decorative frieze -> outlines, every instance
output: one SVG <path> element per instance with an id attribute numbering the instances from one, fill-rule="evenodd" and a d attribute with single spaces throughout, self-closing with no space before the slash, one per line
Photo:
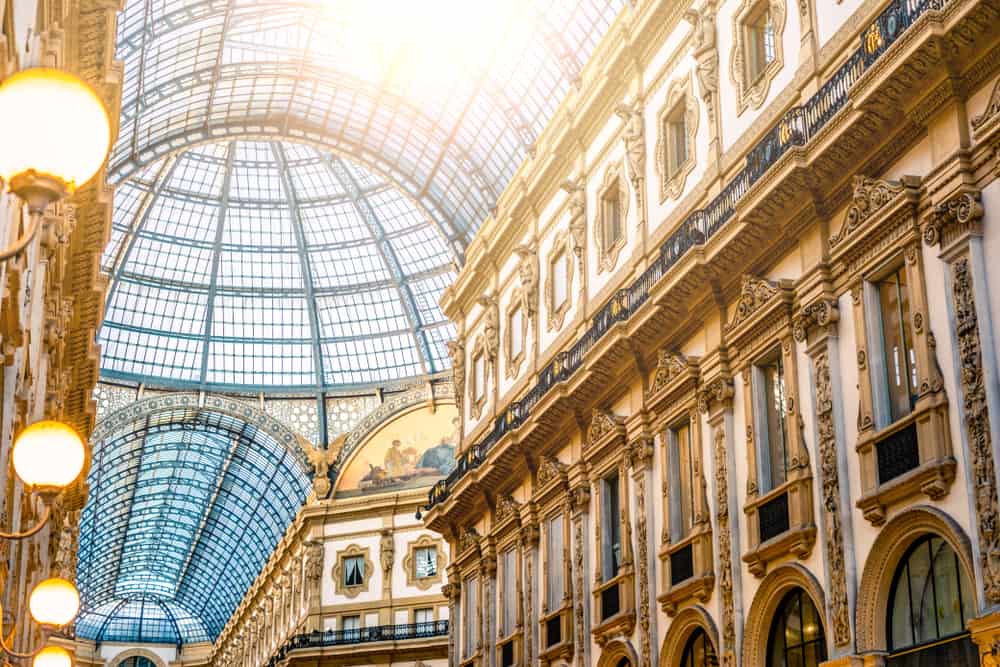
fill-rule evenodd
<path id="1" fill-rule="evenodd" d="M 862 175 L 855 175 L 853 181 L 852 203 L 847 212 L 841 227 L 838 232 L 830 237 L 829 242 L 832 248 L 837 246 L 854 233 L 858 227 L 870 217 L 888 204 L 904 191 L 906 186 L 903 182 L 891 181 L 869 178 Z"/>

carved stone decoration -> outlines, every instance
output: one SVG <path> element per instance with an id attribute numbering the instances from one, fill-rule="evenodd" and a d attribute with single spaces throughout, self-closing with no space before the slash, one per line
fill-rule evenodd
<path id="1" fill-rule="evenodd" d="M 467 551 L 479 548 L 480 536 L 474 528 L 467 528 L 460 532 L 459 541 L 459 552 L 463 553 Z"/>
<path id="2" fill-rule="evenodd" d="M 783 66 L 783 33 L 786 21 L 785 0 L 743 0 L 733 14 L 733 30 L 730 69 L 731 78 L 735 86 L 737 94 L 736 99 L 737 115 L 741 115 L 748 108 L 759 109 L 767 98 L 771 83 Z M 765 3 L 770 12 L 774 38 L 774 56 L 757 77 L 751 80 L 751 74 L 748 70 L 747 55 L 750 51 L 748 22 Z"/>
<path id="3" fill-rule="evenodd" d="M 982 113 L 974 117 L 971 122 L 973 130 L 977 132 L 981 130 L 989 121 L 995 117 L 1000 116 L 1000 79 L 998 79 L 994 85 L 988 103 Z"/>
<path id="4" fill-rule="evenodd" d="M 521 245 L 513 250 L 518 257 L 518 273 L 521 290 L 520 295 L 521 305 L 528 320 L 533 323 L 537 314 L 538 284 L 539 280 L 538 276 L 537 257 L 535 249 L 530 245 Z"/>
<path id="5" fill-rule="evenodd" d="M 963 257 L 952 263 L 952 291 L 954 302 L 957 338 L 964 403 L 965 424 L 972 462 L 973 486 L 976 490 L 975 501 L 978 518 L 978 531 L 980 547 L 980 558 L 986 598 L 993 604 L 1000 602 L 1000 517 L 987 400 L 983 376 L 981 343 L 978 331 L 978 320 L 968 257 Z"/>
<path id="6" fill-rule="evenodd" d="M 587 227 L 586 218 L 586 192 L 583 184 L 572 181 L 566 181 L 560 186 L 568 195 L 567 205 L 570 213 L 569 228 L 572 240 L 572 251 L 578 259 L 580 275 L 584 275 L 584 264 L 586 253 L 586 231 Z"/>
<path id="7" fill-rule="evenodd" d="M 450 582 L 442 586 L 442 594 L 448 599 L 449 615 L 449 619 L 458 619 L 458 604 L 460 597 L 460 589 L 457 583 Z M 457 664 L 458 656 L 457 636 L 458 632 L 458 623 L 454 622 L 449 622 L 448 647 L 449 665 L 453 666 Z M 451 573 L 449 573 L 449 579 L 451 579 Z"/>
<path id="8" fill-rule="evenodd" d="M 697 145 L 696 138 L 700 115 L 691 80 L 690 74 L 670 83 L 664 104 L 657 115 L 657 133 L 655 149 L 656 168 L 659 179 L 659 200 L 661 204 L 668 199 L 677 199 L 683 192 L 689 174 L 693 171 L 697 161 L 696 150 Z M 670 131 L 671 120 L 680 112 L 684 118 L 684 140 L 686 144 L 684 151 L 686 158 L 682 164 L 670 165 L 670 156 L 677 152 L 671 144 L 673 138 Z"/>
<path id="9" fill-rule="evenodd" d="M 577 255 L 577 262 L 573 262 L 572 257 L 579 248 L 572 233 L 565 230 L 556 234 L 547 256 L 547 268 L 545 282 L 546 326 L 548 331 L 561 329 L 565 318 L 573 302 L 572 291 L 574 273 L 573 266 L 578 265 L 581 270 L 583 266 L 582 259 L 583 255 Z M 565 292 L 567 296 L 561 303 L 556 304 L 556 283 L 554 278 L 556 262 L 567 262 Z"/>
<path id="10" fill-rule="evenodd" d="M 826 328 L 835 325 L 839 320 L 839 312 L 836 300 L 832 299 L 820 299 L 800 309 L 799 314 L 793 319 L 792 326 L 793 337 L 798 342 L 806 342 L 808 330 L 812 327 Z"/>
<path id="11" fill-rule="evenodd" d="M 645 206 L 642 195 L 645 191 L 645 142 L 644 119 L 642 106 L 638 103 L 634 105 L 622 104 L 616 108 L 616 114 L 624 121 L 623 140 L 628 166 L 629 178 L 635 192 L 638 215 L 640 225 L 644 224 L 644 214 Z"/>
<path id="12" fill-rule="evenodd" d="M 629 208 L 629 198 L 628 187 L 622 174 L 624 165 L 612 163 L 606 167 L 601 187 L 598 194 L 597 210 L 594 219 L 595 238 L 598 246 L 598 273 L 615 269 L 620 252 L 625 247 L 628 234 L 626 221 Z M 605 204 L 605 200 L 612 200 L 617 202 L 618 214 L 621 225 L 618 239 L 605 238 L 608 228 L 606 217 L 609 207 Z"/>
<path id="13" fill-rule="evenodd" d="M 649 389 L 648 394 L 654 394 L 666 386 L 688 368 L 687 361 L 684 356 L 678 353 L 673 353 L 666 350 L 660 350 L 658 354 L 658 361 L 654 377 Z"/>
<path id="14" fill-rule="evenodd" d="M 387 595 L 391 593 L 392 587 L 392 571 L 395 558 L 395 546 L 392 531 L 388 530 L 382 530 L 380 540 L 380 564 L 382 572 L 383 595 Z"/>
<path id="15" fill-rule="evenodd" d="M 576 659 L 577 667 L 585 667 L 585 614 L 584 603 L 586 592 L 584 586 L 584 540 L 583 515 L 579 511 L 573 518 L 574 541 L 573 550 L 574 598 L 574 613 L 575 643 L 574 652 Z"/>
<path id="16" fill-rule="evenodd" d="M 457 410 L 460 416 L 464 415 L 463 406 L 463 399 L 465 391 L 465 347 L 463 338 L 459 337 L 446 343 L 447 351 L 451 361 L 452 368 L 453 392 Z"/>
<path id="17" fill-rule="evenodd" d="M 749 275 L 744 275 L 742 279 L 740 296 L 736 307 L 736 311 L 732 321 L 727 323 L 725 328 L 727 332 L 735 329 L 778 293 L 778 287 L 775 283 Z"/>
<path id="18" fill-rule="evenodd" d="M 834 644 L 840 646 L 851 641 L 850 616 L 844 556 L 844 541 L 840 502 L 840 487 L 833 410 L 833 394 L 828 353 L 821 351 L 814 356 L 819 462 L 822 496 L 826 554 L 830 580 L 830 589 L 827 598 L 830 619 L 832 623 Z"/>
<path id="19" fill-rule="evenodd" d="M 322 542 L 308 541 L 305 545 L 305 561 L 304 570 L 307 581 L 314 583 L 318 581 L 322 578 L 324 552 L 324 548 Z"/>
<path id="20" fill-rule="evenodd" d="M 499 301 L 495 295 L 484 295 L 478 299 L 477 303 L 484 309 L 483 320 L 483 338 L 488 361 L 487 378 L 491 371 L 495 371 L 500 345 L 500 324 Z"/>
<path id="21" fill-rule="evenodd" d="M 370 547 L 361 547 L 355 544 L 351 544 L 343 550 L 337 552 L 335 565 L 332 570 L 335 592 L 348 598 L 355 598 L 358 594 L 368 591 L 371 577 L 374 571 L 374 566 L 371 560 Z M 344 562 L 346 558 L 360 556 L 363 560 L 363 572 L 361 584 L 357 585 L 347 586 L 345 580 Z M 290 589 L 291 584 L 287 574 L 283 578 L 285 587 Z"/>
<path id="22" fill-rule="evenodd" d="M 716 96 L 718 89 L 718 71 L 719 59 L 717 45 L 715 0 L 707 0 L 700 10 L 690 9 L 685 12 L 684 17 L 693 27 L 693 53 L 697 62 L 696 71 L 699 87 L 699 94 L 707 109 L 710 126 L 715 124 L 715 116 Z"/>
<path id="23" fill-rule="evenodd" d="M 330 467 L 335 463 L 340 449 L 333 448 L 325 449 L 321 447 L 313 447 L 303 440 L 301 445 L 307 456 L 309 461 L 313 468 L 313 490 L 317 499 L 324 499 L 328 497 L 332 489 L 332 484 L 329 478 Z"/>
<path id="24" fill-rule="evenodd" d="M 592 417 L 587 434 L 587 443 L 592 444 L 609 434 L 617 431 L 622 422 L 621 418 L 609 411 L 598 408 L 593 408 Z"/>
<path id="25" fill-rule="evenodd" d="M 699 389 L 698 396 L 698 403 L 699 411 L 703 413 L 708 413 L 710 405 L 714 402 L 720 402 L 731 400 L 734 394 L 733 381 L 727 377 L 718 377 Z"/>
<path id="26" fill-rule="evenodd" d="M 537 473 L 537 481 L 539 487 L 545 486 L 551 481 L 555 479 L 560 479 L 565 480 L 567 473 L 567 466 L 551 455 L 544 455 L 540 458 Z"/>
<path id="27" fill-rule="evenodd" d="M 651 667 L 652 641 L 650 610 L 650 590 L 648 566 L 648 534 L 645 502 L 646 474 L 648 462 L 652 457 L 652 441 L 632 443 L 631 450 L 648 450 L 648 454 L 637 452 L 632 458 L 633 474 L 636 502 L 636 541 L 638 569 L 639 598 L 637 602 L 640 633 L 640 667 Z"/>
<path id="28" fill-rule="evenodd" d="M 510 519 L 519 517 L 520 513 L 521 503 L 514 499 L 512 495 L 508 494 L 500 494 L 496 500 L 496 504 L 495 515 L 497 524 L 503 523 Z"/>
<path id="29" fill-rule="evenodd" d="M 533 552 L 538 542 L 538 530 L 536 524 L 523 525 L 519 536 L 524 562 L 523 561 L 525 577 L 523 581 L 525 590 L 524 594 L 526 602 L 525 617 L 529 619 L 534 619 L 533 564 Z M 524 639 L 525 655 L 525 664 L 533 665 L 533 643 L 534 623 L 525 623 Z"/>
<path id="30" fill-rule="evenodd" d="M 853 181 L 853 188 L 852 203 L 847 212 L 841 227 L 838 232 L 830 237 L 829 241 L 830 247 L 834 248 L 853 233 L 855 229 L 875 213 L 892 201 L 905 190 L 906 184 L 902 182 L 874 179 L 859 175 L 855 175 Z"/>
<path id="31" fill-rule="evenodd" d="M 927 217 L 924 223 L 922 232 L 925 243 L 930 246 L 940 245 L 945 247 L 955 236 L 977 228 L 984 214 L 978 191 L 963 193 L 937 205 Z"/>
<path id="32" fill-rule="evenodd" d="M 714 441 L 715 474 L 716 482 L 716 519 L 718 538 L 719 560 L 719 573 L 718 580 L 722 601 L 722 666 L 727 667 L 735 667 L 736 636 L 732 555 L 731 532 L 730 522 L 726 442 L 724 426 L 715 426 Z"/>

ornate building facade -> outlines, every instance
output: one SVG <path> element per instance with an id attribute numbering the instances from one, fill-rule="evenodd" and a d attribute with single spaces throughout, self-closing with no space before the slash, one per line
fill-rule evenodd
<path id="1" fill-rule="evenodd" d="M 465 266 L 441 302 L 459 335 L 450 348 L 463 425 L 458 468 L 433 488 L 422 516 L 449 541 L 450 666 L 500 667 L 517 665 L 686 666 L 1000 664 L 1000 523 L 998 519 L 1000 388 L 992 312 L 1000 309 L 1000 277 L 990 259 L 1000 248 L 1000 6 L 993 0 L 689 0 L 636 3 L 622 12 L 467 251 Z"/>

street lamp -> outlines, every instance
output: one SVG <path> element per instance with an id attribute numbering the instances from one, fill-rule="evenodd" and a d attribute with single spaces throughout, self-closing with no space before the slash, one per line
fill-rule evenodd
<path id="1" fill-rule="evenodd" d="M 30 215 L 29 225 L 12 244 L 0 252 L 0 262 L 22 253 L 37 234 L 43 213 L 48 205 L 72 193 L 96 174 L 104 162 L 111 146 L 111 124 L 106 109 L 94 90 L 74 74 L 58 69 L 38 67 L 17 72 L 0 83 L 0 178 L 27 207 Z"/>

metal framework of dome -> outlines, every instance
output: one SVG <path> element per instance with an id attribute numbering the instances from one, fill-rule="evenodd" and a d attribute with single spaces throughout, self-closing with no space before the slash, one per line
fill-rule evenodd
<path id="1" fill-rule="evenodd" d="M 152 417 L 141 416 L 93 445 L 93 463 L 88 476 L 89 498 L 81 516 L 77 579 L 83 606 L 76 623 L 76 636 L 97 641 L 133 641 L 176 644 L 215 640 L 307 497 L 311 477 L 301 456 L 260 429 L 228 415 L 179 406 Z"/>
<path id="2" fill-rule="evenodd" d="M 170 386 L 227 389 L 257 388 L 277 391 L 370 385 L 439 372 L 449 367 L 444 343 L 455 334 L 436 303 L 442 289 L 454 279 L 455 249 L 409 198 L 386 181 L 350 161 L 296 143 L 234 140 L 196 147 L 164 159 L 117 187 L 112 238 L 105 255 L 105 269 L 112 278 L 100 339 L 104 377 Z"/>

